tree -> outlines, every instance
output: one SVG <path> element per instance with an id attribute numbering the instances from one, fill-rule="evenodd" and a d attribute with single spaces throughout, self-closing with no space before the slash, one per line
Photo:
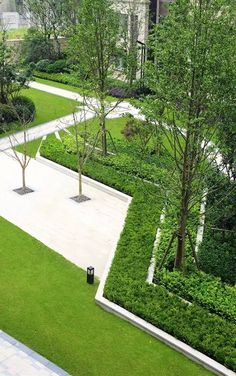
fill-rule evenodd
<path id="1" fill-rule="evenodd" d="M 156 124 L 152 124 L 148 119 L 144 120 L 140 120 L 135 118 L 131 115 L 129 115 L 129 118 L 126 123 L 125 127 L 121 132 L 128 141 L 133 140 L 137 143 L 139 148 L 142 155 L 146 155 L 149 150 L 150 142 L 155 140 L 156 145 L 159 138 L 160 137 L 156 137 L 157 135 L 158 128 Z"/>
<path id="2" fill-rule="evenodd" d="M 78 2 L 77 0 L 43 0 L 45 1 L 37 0 L 25 0 L 23 4 L 25 14 L 27 14 L 30 19 L 32 25 L 33 25 L 40 31 L 43 36 L 46 44 L 52 36 L 55 42 L 57 58 L 61 56 L 61 49 L 60 36 L 65 34 L 66 30 L 71 23 L 76 22 L 77 19 L 76 14 L 77 14 Z"/>
<path id="3" fill-rule="evenodd" d="M 169 6 L 169 15 L 156 26 L 150 45 L 153 53 L 154 61 L 149 63 L 148 76 L 149 84 L 155 95 L 147 101 L 147 113 L 154 119 L 159 119 L 159 123 L 172 149 L 171 153 L 174 167 L 173 184 L 170 188 L 170 195 L 176 205 L 177 217 L 177 229 L 174 234 L 177 238 L 177 244 L 175 260 L 175 268 L 182 268 L 185 258 L 185 246 L 186 238 L 189 233 L 189 217 L 192 209 L 201 199 L 203 192 L 207 185 L 208 173 L 215 155 L 210 143 L 222 121 L 225 108 L 230 104 L 235 106 L 227 92 L 231 89 L 230 80 L 230 75 L 235 69 L 235 5 L 234 1 L 218 0 L 178 0 Z"/>
<path id="4" fill-rule="evenodd" d="M 88 159 L 91 157 L 93 152 L 94 152 L 97 141 L 97 137 L 94 137 L 89 133 L 86 120 L 82 124 L 77 118 L 75 112 L 73 115 L 74 121 L 74 125 L 73 125 L 71 133 L 63 138 L 62 141 L 64 145 L 67 152 L 76 155 L 77 159 L 78 183 L 78 195 L 73 198 L 76 202 L 83 202 L 89 199 L 83 195 L 82 175 L 86 164 Z"/>
<path id="5" fill-rule="evenodd" d="M 31 160 L 29 149 L 29 144 L 28 131 L 29 125 L 33 120 L 35 114 L 30 111 L 28 107 L 21 103 L 16 106 L 12 107 L 12 111 L 17 119 L 18 121 L 19 127 L 22 133 L 22 140 L 18 140 L 18 135 L 10 135 L 9 138 L 10 143 L 13 157 L 19 164 L 21 168 L 22 172 L 22 187 L 14 190 L 16 192 L 21 195 L 25 195 L 25 194 L 33 192 L 26 184 L 26 170 Z M 17 146 L 21 145 L 21 154 L 17 150 Z"/>
<path id="6" fill-rule="evenodd" d="M 74 58 L 77 54 L 77 63 L 75 67 L 84 84 L 85 94 L 88 92 L 86 90 L 92 91 L 96 99 L 92 101 L 84 95 L 84 99 L 88 107 L 95 113 L 99 120 L 100 128 L 101 140 L 103 155 L 107 156 L 107 139 L 106 118 L 109 113 L 118 105 L 119 101 L 111 105 L 105 101 L 108 93 L 109 84 L 109 80 L 114 71 L 115 65 L 115 59 L 120 55 L 119 36 L 119 18 L 110 0 L 82 0 L 79 12 L 79 24 L 77 27 L 75 35 L 70 39 L 70 55 Z"/>
<path id="7" fill-rule="evenodd" d="M 0 104 L 8 104 L 11 99 L 15 96 L 18 95 L 21 89 L 26 86 L 31 72 L 27 70 L 20 69 L 16 63 L 13 49 L 7 45 L 7 33 L 4 29 L 0 34 Z"/>

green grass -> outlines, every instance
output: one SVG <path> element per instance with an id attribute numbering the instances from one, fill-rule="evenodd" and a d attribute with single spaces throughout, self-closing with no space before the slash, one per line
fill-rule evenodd
<path id="1" fill-rule="evenodd" d="M 27 32 L 27 28 L 17 28 L 19 29 L 14 29 L 7 31 L 7 39 L 11 40 L 18 39 L 23 39 Z"/>
<path id="2" fill-rule="evenodd" d="M 35 120 L 31 123 L 31 127 L 37 125 L 71 114 L 79 104 L 76 101 L 65 98 L 38 90 L 34 89 L 26 89 L 22 91 L 22 95 L 26 96 L 32 99 L 36 106 L 36 116 Z"/>
<path id="3" fill-rule="evenodd" d="M 30 123 L 29 126 L 30 127 L 36 126 L 59 118 L 70 114 L 74 111 L 79 104 L 77 101 L 72 100 L 55 95 L 51 94 L 38 90 L 29 88 L 22 90 L 21 95 L 31 98 L 35 104 L 36 108 L 36 116 L 33 122 Z M 18 124 L 12 124 L 11 128 L 8 132 L 0 134 L 0 138 L 1 138 L 20 130 Z"/>
<path id="4" fill-rule="evenodd" d="M 35 82 L 36 82 L 58 88 L 71 91 L 79 94 L 83 96 L 83 95 L 85 92 L 88 97 L 92 97 L 95 96 L 95 92 L 91 91 L 83 91 L 83 88 L 81 87 L 77 87 L 67 84 L 65 84 L 54 81 L 39 78 L 35 78 Z M 107 96 L 106 99 L 109 102 L 116 102 L 117 100 L 117 98 L 111 96 Z"/>
<path id="5" fill-rule="evenodd" d="M 111 134 L 114 139 L 120 140 L 124 140 L 124 137 L 121 132 L 123 130 L 128 119 L 127 117 L 123 117 L 121 118 L 111 119 L 107 119 L 106 122 L 106 127 L 108 131 L 110 131 Z M 99 129 L 99 122 L 98 118 L 94 118 L 86 122 L 87 129 L 90 134 L 96 135 Z M 67 129 L 71 132 L 73 132 L 74 127 L 70 127 Z M 79 123 L 81 124 L 78 126 L 79 129 L 80 125 L 81 125 L 81 129 L 83 129 L 83 123 Z M 65 131 L 61 131 L 62 135 Z"/>
<path id="6" fill-rule="evenodd" d="M 202 376 L 210 375 L 210 373 L 167 346 L 124 321 L 104 311 L 94 304 L 94 297 L 97 287 L 97 281 L 94 286 L 86 285 L 84 272 L 33 238 L 5 220 L 0 217 L 0 234 L 1 238 L 0 251 L 1 272 L 0 277 L 0 328 L 32 348 L 65 369 L 73 375 L 84 376 L 157 376 Z"/>
<path id="7" fill-rule="evenodd" d="M 28 154 L 31 158 L 35 158 L 38 151 L 39 150 L 42 139 L 43 138 L 39 138 L 39 139 L 34 140 L 27 143 L 27 156 Z M 17 151 L 23 153 L 24 151 L 24 146 L 22 145 L 18 145 L 16 148 Z"/>

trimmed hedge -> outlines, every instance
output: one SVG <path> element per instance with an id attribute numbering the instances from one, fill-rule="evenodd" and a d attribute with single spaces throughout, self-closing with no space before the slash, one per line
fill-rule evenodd
<path id="1" fill-rule="evenodd" d="M 80 88 L 81 86 L 81 84 L 78 79 L 71 75 L 67 73 L 52 73 L 40 72 L 36 70 L 35 72 L 34 70 L 34 76 L 37 78 L 39 78 L 56 82 L 64 84 L 69 85 Z"/>
<path id="2" fill-rule="evenodd" d="M 156 274 L 155 283 L 160 284 L 177 295 L 191 302 L 194 302 L 206 308 L 211 312 L 230 320 L 236 323 L 236 288 L 226 284 L 222 284 L 221 280 L 214 277 L 208 274 L 201 272 L 190 273 L 184 274 L 177 271 L 170 272 L 164 269 Z"/>
<path id="3" fill-rule="evenodd" d="M 210 314 L 207 309 L 195 304 L 189 305 L 170 293 L 162 286 L 149 285 L 145 282 L 158 226 L 157 219 L 159 218 L 164 203 L 157 199 L 158 190 L 155 186 L 136 181 L 132 177 L 120 173 L 109 166 L 104 166 L 100 163 L 95 161 L 88 161 L 85 170 L 85 174 L 128 194 L 133 195 L 133 199 L 129 209 L 125 224 L 105 287 L 105 296 L 110 300 L 165 331 L 230 368 L 236 371 L 236 328 L 233 323 L 215 314 Z M 76 156 L 66 153 L 63 146 L 58 140 L 50 138 L 42 145 L 41 155 L 76 171 Z"/>
<path id="4" fill-rule="evenodd" d="M 156 220 L 160 215 L 160 206 L 156 203 L 155 194 L 146 198 L 145 194 L 140 194 L 136 193 L 130 207 L 125 226 L 118 245 L 116 253 L 105 287 L 105 296 L 110 300 L 142 318 L 223 364 L 236 371 L 236 328 L 234 324 L 227 320 L 215 314 L 210 314 L 208 310 L 196 304 L 189 305 L 181 300 L 175 295 L 170 295 L 166 289 L 162 286 L 157 286 L 149 285 L 145 282 L 148 269 L 157 227 Z"/>

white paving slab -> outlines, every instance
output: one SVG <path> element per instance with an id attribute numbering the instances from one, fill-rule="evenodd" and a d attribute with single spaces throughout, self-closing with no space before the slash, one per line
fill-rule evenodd
<path id="1" fill-rule="evenodd" d="M 0 153 L 0 169 L 1 173 L 0 196 L 0 215 L 16 225 L 62 255 L 69 260 L 84 269 L 91 265 L 95 266 L 95 273 L 99 278 L 104 270 L 109 254 L 115 249 L 123 227 L 129 203 L 128 195 L 126 203 L 123 198 L 121 199 L 99 188 L 101 184 L 95 185 L 84 183 L 84 193 L 92 200 L 78 204 L 69 198 L 78 194 L 78 183 L 75 175 L 69 176 L 62 172 L 34 160 L 31 161 L 26 173 L 27 177 L 27 185 L 35 191 L 24 196 L 20 196 L 12 190 L 21 186 L 21 168 L 16 161 L 4 153 Z"/>
<path id="2" fill-rule="evenodd" d="M 69 374 L 54 364 L 24 345 L 5 333 L 0 330 L 0 376 L 69 376 Z"/>

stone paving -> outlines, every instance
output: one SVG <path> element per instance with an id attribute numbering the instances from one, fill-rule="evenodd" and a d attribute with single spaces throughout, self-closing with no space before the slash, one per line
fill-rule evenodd
<path id="1" fill-rule="evenodd" d="M 69 374 L 54 364 L 24 345 L 5 333 L 0 330 L 0 376 L 69 376 Z"/>
<path id="2" fill-rule="evenodd" d="M 78 193 L 78 181 L 77 174 L 56 164 L 46 165 L 36 160 L 31 160 L 26 172 L 26 185 L 35 192 L 21 196 L 12 190 L 22 186 L 21 168 L 18 162 L 12 158 L 10 154 L 0 153 L 0 169 L 1 173 L 0 196 L 0 215 L 25 231 L 78 266 L 85 269 L 90 265 L 94 265 L 96 276 L 101 277 L 110 253 L 116 246 L 122 230 L 130 201 L 129 197 L 109 188 L 90 179 L 84 178 L 83 193 L 92 200 L 78 204 L 70 199 Z"/>

